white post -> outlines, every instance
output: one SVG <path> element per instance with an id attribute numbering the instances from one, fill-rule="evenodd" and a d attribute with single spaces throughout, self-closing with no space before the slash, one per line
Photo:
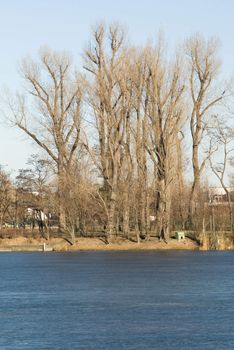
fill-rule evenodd
<path id="1" fill-rule="evenodd" d="M 46 249 L 46 245 L 47 244 L 43 243 L 43 250 L 45 253 Z"/>

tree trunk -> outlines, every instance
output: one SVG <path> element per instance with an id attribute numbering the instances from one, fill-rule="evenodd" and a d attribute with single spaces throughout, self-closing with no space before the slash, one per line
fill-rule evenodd
<path id="1" fill-rule="evenodd" d="M 157 224 L 158 228 L 159 240 L 163 239 L 166 243 L 169 239 L 169 235 L 170 215 L 170 198 L 168 189 L 166 185 L 165 179 L 160 179 L 158 183 L 158 187 L 156 203 L 157 203 L 156 210 Z"/>
<path id="2" fill-rule="evenodd" d="M 123 209 L 123 233 L 125 238 L 129 239 L 129 210 L 130 212 L 129 203 L 129 192 L 127 191 L 126 190 L 124 194 Z M 126 189 L 129 190 L 129 189 L 130 188 Z"/>
<path id="3" fill-rule="evenodd" d="M 65 188 L 66 190 L 65 181 L 65 171 L 60 165 L 58 173 L 58 196 L 59 222 L 59 228 L 60 232 L 62 232 L 66 230 L 66 221 L 65 202 L 64 204 L 65 198 Z"/>
<path id="4" fill-rule="evenodd" d="M 108 205 L 108 212 L 107 233 L 107 242 L 108 244 L 113 242 L 115 233 L 115 215 L 116 205 L 117 191 L 118 177 L 117 170 L 114 165 L 113 168 L 113 172 L 112 185 L 110 189 L 111 193 L 110 192 L 110 197 Z"/>
<path id="5" fill-rule="evenodd" d="M 143 186 L 141 186 L 140 189 L 140 198 L 139 202 L 140 216 L 139 214 L 140 220 L 140 226 L 139 224 L 140 230 L 140 234 L 141 238 L 145 239 L 146 237 L 146 219 L 145 221 L 146 215 L 145 210 L 146 206 L 145 199 L 145 192 Z M 143 185 L 142 182 L 141 185 Z"/>
<path id="6" fill-rule="evenodd" d="M 115 216 L 116 200 L 116 196 L 114 192 L 112 192 L 111 195 L 111 197 L 109 205 L 108 221 L 107 226 L 107 242 L 108 244 L 113 242 L 114 238 L 115 231 L 114 233 L 115 227 Z"/>
<path id="7" fill-rule="evenodd" d="M 194 225 L 196 213 L 195 209 L 196 201 L 197 190 L 199 189 L 200 185 L 200 173 L 201 171 L 199 166 L 198 151 L 198 146 L 196 145 L 194 145 L 193 150 L 193 155 L 192 159 L 193 161 L 193 165 L 194 177 L 190 195 L 189 206 L 188 216 L 187 225 L 188 227 L 186 228 L 192 229 Z"/>
<path id="8" fill-rule="evenodd" d="M 228 202 L 229 212 L 230 228 L 232 234 L 233 231 L 233 220 L 232 209 L 232 205 L 229 191 L 227 189 L 225 186 L 223 186 L 225 190 L 227 196 Z"/>

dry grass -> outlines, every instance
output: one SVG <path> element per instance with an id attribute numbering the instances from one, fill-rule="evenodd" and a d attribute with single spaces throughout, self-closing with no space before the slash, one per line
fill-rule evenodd
<path id="1" fill-rule="evenodd" d="M 168 250 L 172 249 L 179 250 L 192 250 L 199 249 L 198 244 L 191 239 L 187 238 L 183 241 L 178 241 L 172 238 L 167 244 L 164 242 L 160 242 L 156 239 L 141 243 L 138 243 L 120 239 L 116 242 L 108 245 L 104 243 L 104 241 L 98 238 L 82 238 L 84 237 L 77 238 L 76 242 L 72 247 L 68 242 L 62 238 L 52 238 L 48 241 L 42 238 L 38 238 L 18 236 L 19 237 L 5 238 L 0 239 L 0 247 L 13 246 L 27 245 L 34 246 L 39 245 L 45 243 L 52 247 L 56 251 L 72 251 L 95 250 L 104 250 L 108 251 L 113 250 Z"/>

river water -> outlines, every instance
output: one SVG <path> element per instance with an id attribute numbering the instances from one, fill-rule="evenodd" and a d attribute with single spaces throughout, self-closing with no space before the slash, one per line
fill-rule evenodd
<path id="1" fill-rule="evenodd" d="M 126 252 L 88 252 L 66 253 L 0 253 L 0 349 L 35 350 L 73 350 L 77 349 L 94 350 L 176 349 L 180 350 L 199 349 L 225 350 L 234 349 L 234 252 L 164 251 Z"/>

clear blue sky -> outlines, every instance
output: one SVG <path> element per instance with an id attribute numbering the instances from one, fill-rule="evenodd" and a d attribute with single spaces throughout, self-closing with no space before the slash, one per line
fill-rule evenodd
<path id="1" fill-rule="evenodd" d="M 28 54 L 35 56 L 40 46 L 46 45 L 56 49 L 65 49 L 72 52 L 75 61 L 79 64 L 81 60 L 80 55 L 89 38 L 91 26 L 100 20 L 120 22 L 126 27 L 130 40 L 137 44 L 144 43 L 148 38 L 153 40 L 159 30 L 163 30 L 170 45 L 174 45 L 194 32 L 199 32 L 207 37 L 215 35 L 219 37 L 222 43 L 221 54 L 224 66 L 223 71 L 226 77 L 234 72 L 234 0 L 195 0 L 120 0 L 116 1 L 106 0 L 12 0 L 5 1 L 0 0 L 0 85 L 2 89 L 7 86 L 13 91 L 19 88 L 20 82 L 17 70 L 17 65 L 21 58 Z M 17 131 L 0 125 L 0 164 L 7 165 L 8 170 L 17 169 L 25 166 L 27 157 L 34 152 L 31 142 L 25 140 L 24 136 Z"/>

